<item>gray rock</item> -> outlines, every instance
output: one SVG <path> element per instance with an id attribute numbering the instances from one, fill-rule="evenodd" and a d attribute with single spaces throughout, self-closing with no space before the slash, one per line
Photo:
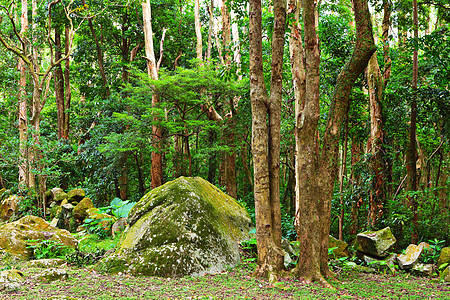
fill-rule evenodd
<path id="1" fill-rule="evenodd" d="M 405 251 L 405 254 L 401 254 L 397 256 L 397 261 L 400 269 L 403 270 L 412 269 L 414 266 L 418 261 L 421 254 L 423 250 L 423 245 L 420 245 L 410 244 Z"/>
<path id="2" fill-rule="evenodd" d="M 76 202 L 78 202 L 85 198 L 86 195 L 84 190 L 80 188 L 76 188 L 71 190 L 67 193 L 67 198 L 69 203 Z"/>
<path id="3" fill-rule="evenodd" d="M 123 231 L 126 227 L 128 225 L 127 218 L 120 218 L 112 225 L 111 232 L 113 237 L 115 237 L 115 234 Z"/>
<path id="4" fill-rule="evenodd" d="M 12 270 L 7 270 L 0 272 L 0 292 L 10 292 L 17 291 L 22 285 L 23 280 L 24 282 L 23 274 L 19 271 L 15 269 L 10 269 Z"/>
<path id="5" fill-rule="evenodd" d="M 344 265 L 344 269 L 347 269 L 362 273 L 375 273 L 376 271 L 374 268 L 362 266 L 357 264 L 353 262 L 345 262 Z"/>
<path id="6" fill-rule="evenodd" d="M 442 264 L 449 263 L 450 265 L 450 247 L 446 247 L 442 248 L 440 255 L 438 259 L 437 265 L 438 269 Z"/>
<path id="7" fill-rule="evenodd" d="M 432 276 L 435 269 L 433 264 L 426 264 L 418 263 L 414 265 L 412 269 L 412 274 L 423 277 L 430 277 Z"/>
<path id="8" fill-rule="evenodd" d="M 364 254 L 362 254 L 361 259 L 368 265 L 374 268 L 380 272 L 380 271 L 384 271 L 388 270 L 392 273 L 394 274 L 395 270 L 394 266 L 396 261 L 397 255 L 398 254 L 391 254 L 385 258 L 381 259 L 372 257 Z"/>
<path id="9" fill-rule="evenodd" d="M 354 249 L 356 250 L 375 257 L 382 258 L 387 257 L 390 253 L 394 246 L 396 242 L 396 240 L 391 231 L 389 227 L 383 229 L 378 231 L 369 231 L 363 232 L 358 234 L 354 245 Z"/>
<path id="10" fill-rule="evenodd" d="M 329 236 L 329 249 L 334 248 L 331 253 L 328 254 L 328 258 L 331 259 L 336 259 L 344 257 L 350 257 L 350 253 L 348 249 L 348 244 L 344 241 L 339 240 L 330 235 Z"/>
<path id="11" fill-rule="evenodd" d="M 181 177 L 151 191 L 142 198 L 131 210 L 128 218 L 129 224 L 119 242 L 117 251 L 112 255 L 101 260 L 96 266 L 97 270 L 113 273 L 128 273 L 136 275 L 157 276 L 191 275 L 196 276 L 220 272 L 234 266 L 240 262 L 239 242 L 248 239 L 251 221 L 247 211 L 233 199 L 205 180 L 199 177 L 193 178 Z"/>
<path id="12" fill-rule="evenodd" d="M 53 267 L 57 267 L 62 265 L 66 262 L 64 260 L 60 259 L 41 259 L 37 260 L 34 260 L 30 261 L 27 263 L 28 267 L 44 268 Z"/>
<path id="13" fill-rule="evenodd" d="M 58 221 L 57 223 L 57 227 L 61 229 L 65 229 L 69 231 L 70 232 L 76 232 L 76 230 L 79 224 L 78 225 L 77 219 L 74 218 L 73 215 L 74 206 L 72 204 L 68 203 L 61 206 L 61 210 L 57 217 Z"/>
<path id="14" fill-rule="evenodd" d="M 67 270 L 63 269 L 59 269 L 53 268 L 54 269 L 49 269 L 45 270 L 38 275 L 37 274 L 37 279 L 42 282 L 50 282 L 58 280 L 67 280 L 69 276 Z"/>

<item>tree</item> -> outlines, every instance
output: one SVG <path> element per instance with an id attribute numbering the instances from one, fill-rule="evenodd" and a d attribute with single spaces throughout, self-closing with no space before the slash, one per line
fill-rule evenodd
<path id="1" fill-rule="evenodd" d="M 39 175 L 39 193 L 42 199 L 46 188 L 45 183 L 45 176 L 40 176 L 42 170 L 42 166 L 39 161 L 41 155 L 39 149 L 41 112 L 45 104 L 48 92 L 53 69 L 59 64 L 70 56 L 71 44 L 65 56 L 58 59 L 55 58 L 54 48 L 54 44 L 51 37 L 53 9 L 60 4 L 71 29 L 69 38 L 70 44 L 73 39 L 74 32 L 72 19 L 70 13 L 72 9 L 72 2 L 69 2 L 66 6 L 58 0 L 51 2 L 47 7 L 47 16 L 45 29 L 42 33 L 38 32 L 37 27 L 33 23 L 31 35 L 28 31 L 28 24 L 25 20 L 27 17 L 28 3 L 24 0 L 22 4 L 22 28 L 20 32 L 17 31 L 17 27 L 13 2 L 8 6 L 0 5 L 0 8 L 6 16 L 12 29 L 11 35 L 7 32 L 0 30 L 0 43 L 9 51 L 15 54 L 25 65 L 31 79 L 32 91 L 32 97 L 30 110 L 32 114 L 28 124 L 31 126 L 31 140 L 28 140 L 26 123 L 27 117 L 24 110 L 24 100 L 21 100 L 20 118 L 21 120 L 20 133 L 21 144 L 20 149 L 24 149 L 23 142 L 28 141 L 32 144 L 25 158 L 29 163 L 30 167 L 25 168 L 25 176 L 23 176 L 23 167 L 20 168 L 19 174 L 20 178 L 19 182 L 23 182 L 24 178 L 28 178 L 27 187 L 33 190 L 36 189 L 36 183 L 34 177 L 35 172 Z M 39 46 L 49 48 L 50 55 L 41 60 L 37 55 Z M 32 2 L 32 12 L 33 16 L 37 16 L 37 12 L 36 2 Z M 43 43 L 38 42 L 37 35 L 41 34 L 45 37 Z M 20 85 L 24 87 L 23 69 L 21 69 L 22 75 Z M 2 28 L 10 28 L 2 25 Z M 19 46 L 15 45 L 18 41 Z M 30 169 L 32 166 L 35 170 Z"/>
<path id="2" fill-rule="evenodd" d="M 304 0 L 303 9 L 306 73 L 304 104 L 296 104 L 303 108 L 295 117 L 298 121 L 296 128 L 297 158 L 298 162 L 296 171 L 299 185 L 296 189 L 297 193 L 296 198 L 298 210 L 296 214 L 297 233 L 300 244 L 299 258 L 294 273 L 308 282 L 316 280 L 326 286 L 330 286 L 324 279 L 331 275 L 327 265 L 328 251 L 328 242 L 331 208 L 331 203 L 338 166 L 338 152 L 340 131 L 347 114 L 349 105 L 349 95 L 356 79 L 364 70 L 370 58 L 376 49 L 374 44 L 370 14 L 366 0 L 353 0 L 353 8 L 355 15 L 356 37 L 356 43 L 352 56 L 342 70 L 338 77 L 327 119 L 326 127 L 321 146 L 318 136 L 318 124 L 320 116 L 319 105 L 319 68 L 320 58 L 317 31 L 317 3 L 313 0 Z"/>
<path id="3" fill-rule="evenodd" d="M 271 92 L 269 98 L 264 81 L 262 43 L 262 12 L 260 0 L 250 0 L 249 23 L 250 53 L 250 94 L 252 110 L 252 146 L 254 173 L 254 188 L 258 258 L 258 267 L 254 274 L 261 276 L 268 276 L 271 280 L 275 279 L 276 274 L 283 269 L 283 253 L 281 249 L 281 220 L 279 186 L 281 101 L 282 95 L 282 71 L 284 47 L 284 38 L 286 19 L 286 1 L 274 0 L 274 24 L 272 42 L 271 82 Z"/>

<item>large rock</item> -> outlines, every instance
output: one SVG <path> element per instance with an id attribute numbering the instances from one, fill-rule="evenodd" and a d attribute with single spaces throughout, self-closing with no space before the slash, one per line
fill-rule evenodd
<path id="1" fill-rule="evenodd" d="M 424 248 L 424 244 L 420 243 L 422 244 L 417 245 L 413 244 L 410 244 L 405 251 L 405 253 L 397 256 L 397 260 L 399 267 L 401 270 L 412 269 L 414 266 L 418 261 L 422 253 Z"/>
<path id="2" fill-rule="evenodd" d="M 82 222 L 88 215 L 87 210 L 93 208 L 94 208 L 94 206 L 90 198 L 84 198 L 74 207 L 73 212 L 73 217 L 81 221 Z"/>
<path id="3" fill-rule="evenodd" d="M 67 199 L 67 194 L 60 188 L 52 188 L 48 196 L 49 196 L 50 200 L 51 199 L 58 204 L 59 204 L 65 199 Z"/>
<path id="4" fill-rule="evenodd" d="M 438 269 L 442 264 L 449 263 L 450 265 L 450 247 L 444 247 L 441 251 L 440 255 L 438 259 L 437 265 Z"/>
<path id="5" fill-rule="evenodd" d="M 395 268 L 394 266 L 396 261 L 397 255 L 398 254 L 391 254 L 386 257 L 382 259 L 369 256 L 358 251 L 357 256 L 358 257 L 364 261 L 368 266 L 374 268 L 380 272 L 384 272 L 388 270 L 393 274 L 395 274 Z"/>
<path id="6" fill-rule="evenodd" d="M 25 279 L 23 278 L 23 274 L 19 271 L 15 269 L 11 269 L 9 270 L 5 270 L 0 272 L 0 292 L 7 292 L 5 293 L 13 292 L 19 289 L 22 285 L 22 283 Z"/>
<path id="7" fill-rule="evenodd" d="M 193 178 L 181 177 L 153 190 L 144 196 L 131 210 L 128 217 L 129 225 L 122 236 L 115 253 L 99 262 L 97 269 L 114 273 L 123 272 L 138 275 L 153 275 L 160 276 L 189 275 L 193 276 L 219 272 L 240 263 L 239 242 L 249 238 L 251 220 L 246 210 L 233 199 L 205 180 L 199 177 Z"/>
<path id="8" fill-rule="evenodd" d="M 344 257 L 350 257 L 350 253 L 348 249 L 348 244 L 344 241 L 339 240 L 330 235 L 329 238 L 329 249 L 334 248 L 331 253 L 328 254 L 328 258 L 331 259 L 336 259 Z"/>
<path id="9" fill-rule="evenodd" d="M 78 202 L 85 198 L 86 195 L 84 190 L 80 188 L 76 188 L 71 190 L 67 193 L 67 198 L 69 203 Z"/>
<path id="10" fill-rule="evenodd" d="M 77 246 L 78 242 L 67 230 L 64 230 L 53 227 L 47 222 L 41 218 L 32 215 L 28 215 L 14 222 L 8 223 L 0 227 L 0 242 L 1 248 L 14 255 L 22 259 L 29 259 L 32 257 L 33 253 L 32 249 L 26 247 L 30 245 L 29 240 L 35 240 L 39 241 L 44 240 L 52 240 L 63 244 L 66 246 L 74 248 Z"/>
<path id="11" fill-rule="evenodd" d="M 393 248 L 396 242 L 396 239 L 393 235 L 389 227 L 383 229 L 378 231 L 369 231 L 363 232 L 358 234 L 354 245 L 354 249 L 356 250 L 375 257 L 383 258 L 389 255 L 389 253 Z"/>
<path id="12" fill-rule="evenodd" d="M 449 265 L 441 272 L 440 277 L 440 279 L 446 282 L 450 282 L 450 265 Z"/>
<path id="13" fill-rule="evenodd" d="M 69 231 L 70 232 L 76 232 L 77 227 L 78 227 L 80 222 L 76 220 L 73 216 L 73 213 L 74 207 L 72 204 L 68 203 L 61 206 L 61 210 L 59 213 L 57 217 L 58 221 L 57 223 L 57 227 L 61 229 L 65 229 Z"/>
<path id="14" fill-rule="evenodd" d="M 8 221 L 12 215 L 16 212 L 18 208 L 19 198 L 17 195 L 12 195 L 0 201 L 0 220 L 3 221 Z"/>

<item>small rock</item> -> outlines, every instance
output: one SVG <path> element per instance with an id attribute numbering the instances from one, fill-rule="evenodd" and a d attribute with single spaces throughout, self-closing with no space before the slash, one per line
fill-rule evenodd
<path id="1" fill-rule="evenodd" d="M 37 279 L 42 282 L 50 282 L 58 280 L 66 280 L 68 279 L 68 275 L 67 270 L 63 269 L 48 269 L 44 271 L 37 276 Z"/>
<path id="2" fill-rule="evenodd" d="M 431 277 L 434 271 L 434 265 L 432 264 L 426 264 L 418 263 L 414 265 L 412 269 L 412 273 L 417 276 L 426 277 Z"/>
<path id="3" fill-rule="evenodd" d="M 60 188 L 54 188 L 52 189 L 51 190 L 51 194 L 50 192 L 51 197 L 56 203 L 60 203 L 65 199 L 67 199 L 67 194 Z"/>
<path id="4" fill-rule="evenodd" d="M 446 267 L 444 271 L 440 274 L 440 279 L 446 282 L 450 282 L 450 265 Z"/>
<path id="5" fill-rule="evenodd" d="M 23 280 L 24 282 L 23 274 L 19 271 L 15 269 L 10 269 L 12 270 L 7 270 L 0 272 L 0 291 L 7 292 L 17 291 L 22 285 Z"/>
<path id="6" fill-rule="evenodd" d="M 35 260 L 29 261 L 27 265 L 30 267 L 42 268 L 53 267 L 57 267 L 62 265 L 66 262 L 64 260 L 60 259 L 38 259 L 40 260 Z"/>
<path id="7" fill-rule="evenodd" d="M 17 211 L 18 207 L 18 203 L 20 198 L 16 195 L 12 195 L 0 201 L 0 220 L 3 221 L 8 221 L 13 214 Z"/>
<path id="8" fill-rule="evenodd" d="M 121 218 L 115 222 L 112 226 L 111 230 L 113 238 L 114 236 L 115 238 L 115 234 L 124 230 L 128 224 L 127 219 L 128 218 Z"/>
<path id="9" fill-rule="evenodd" d="M 446 247 L 442 249 L 438 260 L 437 265 L 438 269 L 442 264 L 449 263 L 450 265 L 450 247 Z"/>
<path id="10" fill-rule="evenodd" d="M 353 262 L 345 262 L 344 267 L 351 270 L 362 273 L 375 273 L 376 271 L 374 268 L 362 266 L 357 264 Z"/>
<path id="11" fill-rule="evenodd" d="M 361 259 L 365 261 L 366 264 L 380 271 L 390 270 L 393 273 L 395 273 L 394 265 L 396 261 L 397 255 L 398 254 L 392 254 L 383 259 L 379 259 L 371 257 L 367 255 L 363 254 L 361 258 Z"/>
<path id="12" fill-rule="evenodd" d="M 348 244 L 344 241 L 339 240 L 330 235 L 329 238 L 329 248 L 335 248 L 332 253 L 329 253 L 328 256 L 329 259 L 336 259 L 344 257 L 350 257 L 350 253 L 348 249 Z"/>

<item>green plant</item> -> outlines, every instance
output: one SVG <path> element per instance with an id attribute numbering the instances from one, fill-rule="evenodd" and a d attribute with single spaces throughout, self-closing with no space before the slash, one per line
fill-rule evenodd
<path id="1" fill-rule="evenodd" d="M 27 248 L 32 249 L 33 253 L 33 258 L 36 259 L 62 258 L 69 252 L 70 252 L 70 248 L 59 242 L 52 240 L 28 240 Z"/>
<path id="2" fill-rule="evenodd" d="M 65 255 L 65 260 L 69 263 L 78 267 L 82 267 L 94 264 L 99 261 L 103 257 L 107 250 L 103 249 L 97 249 L 96 251 L 92 252 L 83 252 L 78 250 L 69 254 Z"/>
<path id="3" fill-rule="evenodd" d="M 85 225 L 88 233 L 95 234 L 101 238 L 105 239 L 108 235 L 108 226 L 105 226 L 105 223 L 107 223 L 112 219 L 108 217 L 104 217 L 106 218 L 92 219 L 88 218 L 84 220 Z"/>
<path id="4" fill-rule="evenodd" d="M 420 259 L 423 263 L 436 263 L 439 257 L 439 256 L 444 244 L 445 244 L 445 240 L 439 240 L 435 238 L 435 239 L 427 241 L 430 245 L 430 247 L 424 248 L 422 253 Z"/>

